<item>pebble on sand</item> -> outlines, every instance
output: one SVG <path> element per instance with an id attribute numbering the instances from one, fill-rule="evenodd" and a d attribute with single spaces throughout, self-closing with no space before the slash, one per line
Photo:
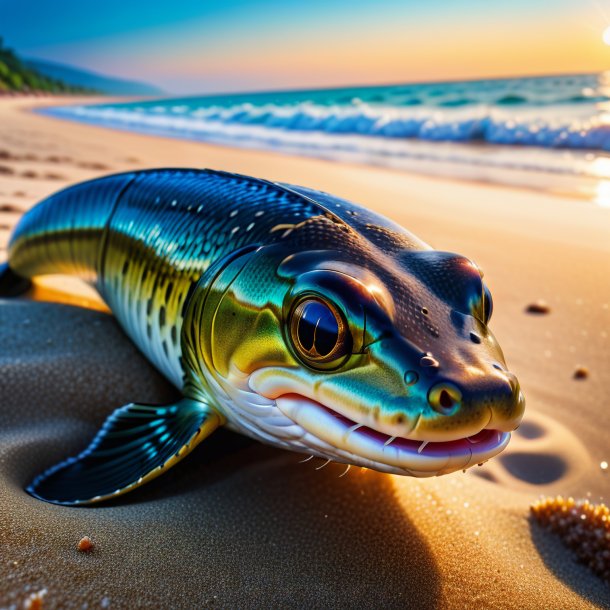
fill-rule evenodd
<path id="1" fill-rule="evenodd" d="M 89 536 L 85 536 L 79 540 L 77 547 L 77 550 L 81 552 L 88 552 L 94 549 L 94 545 L 92 541 Z"/>
<path id="2" fill-rule="evenodd" d="M 549 305 L 543 300 L 538 300 L 534 302 L 529 304 L 526 308 L 526 312 L 528 313 L 541 315 L 550 313 L 551 309 Z"/>
<path id="3" fill-rule="evenodd" d="M 576 379 L 580 380 L 585 379 L 589 377 L 589 371 L 586 367 L 582 366 L 578 366 L 575 370 L 573 375 L 574 379 Z"/>
<path id="4" fill-rule="evenodd" d="M 554 498 L 546 498 L 532 504 L 530 508 L 533 516 L 539 524 L 557 534 L 565 545 L 575 552 L 580 562 L 586 565 L 606 582 L 610 583 L 610 510 L 604 503 L 596 504 L 591 503 L 587 500 L 577 500 L 558 496 Z"/>

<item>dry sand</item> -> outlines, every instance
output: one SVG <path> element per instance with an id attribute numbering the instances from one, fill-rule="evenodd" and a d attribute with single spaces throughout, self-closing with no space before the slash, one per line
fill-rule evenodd
<path id="1" fill-rule="evenodd" d="M 601 460 L 610 461 L 610 211 L 585 201 L 519 190 L 421 177 L 387 171 L 117 132 L 33 115 L 28 109 L 51 100 L 1 99 L 0 104 L 0 248 L 20 213 L 45 195 L 70 183 L 114 171 L 155 166 L 211 167 L 313 186 L 354 200 L 393 218 L 439 249 L 461 252 L 482 265 L 496 302 L 492 326 L 529 402 L 524 423 L 503 455 L 480 468 L 432 480 L 415 480 L 353 469 L 339 480 L 343 467 L 334 464 L 316 472 L 314 460 L 300 465 L 298 455 L 268 448 L 221 430 L 170 473 L 114 504 L 89 509 L 55 507 L 30 498 L 22 489 L 38 471 L 83 446 L 113 408 L 132 400 L 157 402 L 174 393 L 127 341 L 109 315 L 64 304 L 13 301 L 0 303 L 0 607 L 20 606 L 31 593 L 46 588 L 44 603 L 47 608 L 219 607 L 226 608 L 270 607 L 565 608 L 610 607 L 610 590 L 553 537 L 529 522 L 527 507 L 543 493 L 609 499 L 610 474 L 599 467 Z M 53 280 L 45 285 L 77 294 L 72 303 L 96 303 L 78 284 Z M 526 305 L 543 298 L 552 309 L 548 315 L 526 314 Z M 75 545 L 87 534 L 95 545 L 92 552 L 79 553 Z M 587 379 L 572 378 L 579 364 L 590 370 Z M 37 297 L 56 300 L 60 294 L 41 290 Z"/>

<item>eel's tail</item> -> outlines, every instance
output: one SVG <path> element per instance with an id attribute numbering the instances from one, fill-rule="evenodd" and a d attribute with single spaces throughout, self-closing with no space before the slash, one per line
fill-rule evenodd
<path id="1" fill-rule="evenodd" d="M 108 224 L 121 196 L 134 178 L 133 173 L 110 176 L 78 184 L 58 192 L 39 203 L 21 218 L 10 239 L 8 253 L 8 262 L 0 267 L 0 296 L 15 296 L 29 289 L 29 280 L 35 276 L 47 274 L 63 274 L 76 275 L 88 281 L 95 281 L 99 274 Z"/>

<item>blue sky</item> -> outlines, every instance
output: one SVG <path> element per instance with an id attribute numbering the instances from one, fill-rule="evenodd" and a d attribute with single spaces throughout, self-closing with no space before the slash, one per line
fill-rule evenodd
<path id="1" fill-rule="evenodd" d="M 502 2 L 478 0 L 439 0 L 432 2 L 381 0 L 372 3 L 359 0 L 311 0 L 307 2 L 227 0 L 222 2 L 117 0 L 92 3 L 81 0 L 0 0 L 0 35 L 24 56 L 48 59 L 113 75 L 149 81 L 171 92 L 184 93 L 376 83 L 549 72 L 604 70 L 610 54 L 600 41 L 601 32 L 609 24 L 600 1 L 539 0 Z"/>

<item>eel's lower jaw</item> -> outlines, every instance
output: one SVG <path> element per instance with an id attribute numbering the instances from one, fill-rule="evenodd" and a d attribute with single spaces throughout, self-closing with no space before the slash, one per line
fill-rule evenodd
<path id="1" fill-rule="evenodd" d="M 422 477 L 427 477 L 454 472 L 486 461 L 501 452 L 507 445 L 510 439 L 510 433 L 487 429 L 482 430 L 476 434 L 462 439 L 444 442 L 415 440 L 390 436 L 352 421 L 320 403 L 298 394 L 286 394 L 276 398 L 276 405 L 280 411 L 307 431 L 337 450 L 337 461 L 370 467 L 380 471 Z"/>

